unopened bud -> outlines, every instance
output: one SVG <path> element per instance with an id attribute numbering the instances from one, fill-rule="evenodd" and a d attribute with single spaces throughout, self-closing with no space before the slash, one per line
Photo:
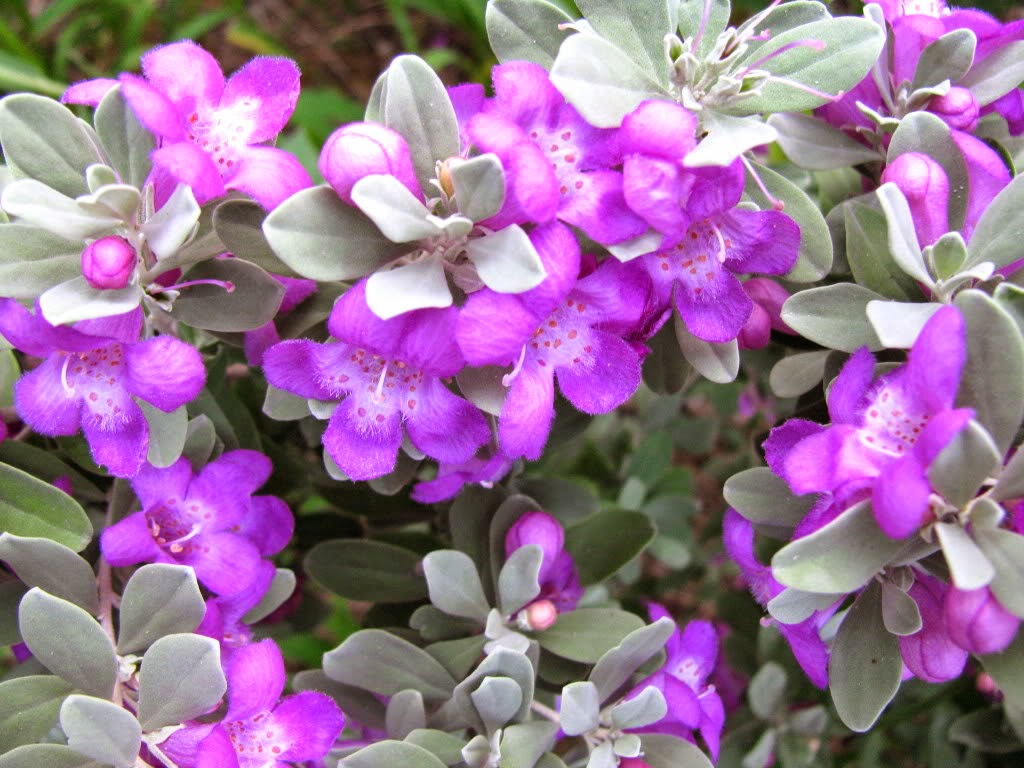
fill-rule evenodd
<path id="1" fill-rule="evenodd" d="M 81 255 L 82 274 L 91 286 L 98 289 L 123 289 L 129 284 L 137 264 L 137 255 L 134 247 L 123 238 L 115 236 L 108 236 L 95 241 L 85 248 Z"/>
<path id="2" fill-rule="evenodd" d="M 988 587 L 972 590 L 962 590 L 952 587 L 946 593 L 944 601 L 944 615 L 950 639 L 962 648 L 976 654 L 988 654 L 1001 652 L 1010 645 L 1017 633 L 1021 620 L 1006 610 L 996 599 Z"/>
<path id="3" fill-rule="evenodd" d="M 345 202 L 352 204 L 351 191 L 357 181 L 371 175 L 393 175 L 419 199 L 422 195 L 407 141 L 401 134 L 382 125 L 371 123 L 353 123 L 344 126 L 332 133 L 325 144 L 319 159 L 319 168 L 324 178 Z"/>
<path id="4" fill-rule="evenodd" d="M 948 208 L 950 187 L 948 178 L 942 166 L 926 154 L 915 152 L 907 152 L 898 157 L 888 165 L 881 177 L 883 183 L 894 183 L 901 191 L 907 200 L 920 246 L 930 245 L 949 230 L 948 221 Z"/>
<path id="5" fill-rule="evenodd" d="M 558 617 L 558 611 L 552 601 L 548 600 L 540 600 L 527 607 L 526 612 L 526 621 L 530 630 L 535 631 L 542 631 L 551 627 L 556 621 Z"/>
<path id="6" fill-rule="evenodd" d="M 929 101 L 928 110 L 939 117 L 952 128 L 968 132 L 973 132 L 979 122 L 980 107 L 972 92 L 966 88 L 954 86 L 944 95 L 934 97 Z"/>

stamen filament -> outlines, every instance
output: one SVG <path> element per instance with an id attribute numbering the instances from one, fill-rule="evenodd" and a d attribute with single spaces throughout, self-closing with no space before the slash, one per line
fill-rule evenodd
<path id="1" fill-rule="evenodd" d="M 199 279 L 175 284 L 170 286 L 163 286 L 155 285 L 156 292 L 164 292 L 174 290 L 178 290 L 199 285 L 213 285 L 221 288 L 228 293 L 232 293 L 235 289 L 235 284 L 230 281 L 224 281 L 212 279 Z"/>
<path id="2" fill-rule="evenodd" d="M 389 362 L 386 362 L 380 374 L 374 395 L 375 402 L 383 402 L 384 399 L 383 390 L 389 366 Z"/>
<path id="3" fill-rule="evenodd" d="M 705 0 L 701 19 L 697 33 L 693 40 L 691 47 L 691 52 L 696 55 L 698 53 L 702 39 L 705 33 L 711 10 L 713 0 Z"/>
<path id="4" fill-rule="evenodd" d="M 711 226 L 714 233 L 718 241 L 719 247 L 717 256 L 720 263 L 724 263 L 728 256 L 728 255 L 724 238 L 718 226 L 712 223 Z"/>
<path id="5" fill-rule="evenodd" d="M 61 383 L 64 390 L 68 395 L 74 395 L 74 390 L 70 385 L 67 378 L 67 373 L 71 358 L 71 354 L 68 354 L 65 358 L 61 371 Z"/>
<path id="6" fill-rule="evenodd" d="M 502 385 L 507 388 L 510 387 L 512 383 L 519 374 L 522 369 L 523 364 L 525 360 L 526 350 L 526 346 L 524 345 L 521 350 L 519 358 L 512 372 L 503 376 L 502 381 Z"/>
<path id="7" fill-rule="evenodd" d="M 751 175 L 762 194 L 765 196 L 774 210 L 780 211 L 784 210 L 785 206 L 784 202 L 774 197 L 765 185 L 757 171 L 744 155 L 739 155 L 746 169 Z"/>
<path id="8" fill-rule="evenodd" d="M 778 56 L 796 48 L 805 47 L 809 47 L 819 52 L 825 50 L 826 44 L 822 41 L 811 39 L 800 40 L 789 43 L 764 56 L 748 66 L 747 65 L 746 71 L 757 69 L 763 64 Z"/>
<path id="9" fill-rule="evenodd" d="M 796 81 L 787 78 L 771 75 L 768 79 L 775 82 L 792 87 L 827 101 L 832 102 L 839 100 L 845 95 L 845 91 L 840 91 L 835 94 L 828 93 Z"/>

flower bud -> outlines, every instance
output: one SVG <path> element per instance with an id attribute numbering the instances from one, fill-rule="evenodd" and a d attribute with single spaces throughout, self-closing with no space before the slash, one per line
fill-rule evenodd
<path id="1" fill-rule="evenodd" d="M 545 556 L 545 560 L 549 562 L 554 560 L 562 550 L 564 546 L 564 530 L 559 522 L 553 516 L 541 511 L 533 511 L 522 515 L 516 523 L 508 530 L 505 540 L 506 557 L 510 555 L 516 550 L 528 545 L 536 545 L 540 547 Z"/>
<path id="2" fill-rule="evenodd" d="M 987 587 L 974 590 L 961 590 L 951 586 L 945 596 L 944 611 L 948 634 L 953 642 L 968 651 L 977 654 L 1001 653 L 1013 640 L 1022 621 L 1004 609 Z"/>
<path id="3" fill-rule="evenodd" d="M 771 330 L 775 330 L 792 335 L 794 331 L 782 320 L 781 313 L 783 304 L 790 296 L 789 292 L 775 281 L 767 278 L 752 278 L 743 283 L 744 290 L 754 303 L 753 309 L 739 336 L 739 342 L 742 348 L 757 349 L 764 347 L 769 342 Z"/>
<path id="4" fill-rule="evenodd" d="M 928 110 L 939 117 L 953 129 L 969 132 L 973 132 L 977 126 L 979 118 L 980 108 L 972 92 L 965 87 L 953 86 L 946 95 L 933 97 L 929 103 Z"/>
<path id="5" fill-rule="evenodd" d="M 542 631 L 551 627 L 556 621 L 558 617 L 558 612 L 556 607 L 552 601 L 546 599 L 537 601 L 528 606 L 525 611 L 526 624 L 531 631 Z"/>
<path id="6" fill-rule="evenodd" d="M 351 191 L 356 182 L 365 177 L 378 174 L 394 176 L 419 199 L 422 195 L 408 144 L 402 135 L 381 125 L 372 123 L 352 123 L 338 129 L 327 139 L 319 159 L 319 168 L 324 178 L 345 202 L 352 204 Z"/>
<path id="7" fill-rule="evenodd" d="M 115 236 L 109 236 L 97 240 L 86 247 L 81 254 L 82 274 L 93 288 L 102 289 L 123 289 L 129 284 L 137 264 L 137 255 L 134 247 L 123 238 Z"/>
<path id="8" fill-rule="evenodd" d="M 740 331 L 737 339 L 741 349 L 760 349 L 766 346 L 770 342 L 771 328 L 771 320 L 765 309 L 755 302 L 749 316 Z"/>
<path id="9" fill-rule="evenodd" d="M 619 762 L 619 768 L 651 768 L 651 766 L 640 758 L 621 758 Z"/>
<path id="10" fill-rule="evenodd" d="M 922 247 L 930 245 L 949 230 L 948 222 L 949 182 L 944 170 L 937 162 L 927 155 L 915 152 L 909 152 L 901 155 L 888 165 L 882 175 L 882 183 L 893 183 L 900 189 L 907 200 L 919 242 Z"/>

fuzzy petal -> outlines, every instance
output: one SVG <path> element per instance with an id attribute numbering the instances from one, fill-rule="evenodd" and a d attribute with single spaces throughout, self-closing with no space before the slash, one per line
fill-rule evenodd
<path id="1" fill-rule="evenodd" d="M 284 690 L 286 679 L 283 657 L 279 648 L 273 640 L 267 639 L 240 649 L 226 669 L 228 688 L 229 708 L 224 718 L 225 722 L 244 720 L 275 708 Z"/>
<path id="2" fill-rule="evenodd" d="M 94 107 L 98 105 L 108 91 L 118 84 L 118 79 L 98 78 L 76 82 L 71 85 L 62 95 L 60 101 L 65 104 L 77 104 Z"/>
<path id="3" fill-rule="evenodd" d="M 233 744 L 226 730 L 222 725 L 217 725 L 210 733 L 197 747 L 195 768 L 239 768 L 240 764 Z"/>
<path id="4" fill-rule="evenodd" d="M 744 186 L 744 174 L 741 160 L 736 160 L 729 166 L 721 167 L 715 166 L 690 169 L 694 177 L 693 186 L 686 204 L 688 212 L 695 222 L 731 211 L 740 201 Z"/>
<path id="5" fill-rule="evenodd" d="M 578 410 L 588 414 L 601 414 L 610 412 L 626 401 L 636 392 L 641 380 L 641 366 L 640 357 L 634 349 L 620 338 L 595 329 L 592 336 L 595 364 L 591 370 L 580 370 L 579 366 L 557 368 L 558 383 L 562 393 Z"/>
<path id="6" fill-rule="evenodd" d="M 691 223 L 684 204 L 693 182 L 692 174 L 687 174 L 677 162 L 644 155 L 630 155 L 625 158 L 623 173 L 623 188 L 624 198 L 630 209 L 639 215 L 652 227 L 667 236 L 661 247 L 671 247 Z"/>
<path id="7" fill-rule="evenodd" d="M 154 172 L 166 178 L 190 187 L 197 201 L 200 205 L 224 194 L 225 190 L 224 183 L 211 157 L 194 144 L 182 142 L 168 145 L 154 151 L 152 157 Z M 162 186 L 168 186 L 171 191 L 174 186 L 164 182 Z"/>
<path id="8" fill-rule="evenodd" d="M 224 89 L 224 78 L 220 66 L 211 54 L 192 41 L 182 41 L 153 48 L 141 58 L 142 70 L 151 85 L 165 95 L 183 115 L 189 115 L 217 104 Z"/>
<path id="9" fill-rule="evenodd" d="M 102 555 L 108 563 L 116 568 L 157 561 L 159 554 L 159 550 L 155 542 L 144 513 L 137 512 L 107 528 L 101 533 L 100 544 Z"/>
<path id="10" fill-rule="evenodd" d="M 425 379 L 414 400 L 410 398 L 405 405 L 416 404 L 406 410 L 406 431 L 414 446 L 431 457 L 444 462 L 462 462 L 473 456 L 479 447 L 490 439 L 490 430 L 486 421 L 479 409 L 471 403 L 453 394 L 437 379 Z"/>
<path id="11" fill-rule="evenodd" d="M 396 409 L 381 423 L 359 416 L 353 401 L 349 398 L 342 402 L 332 415 L 323 437 L 324 447 L 341 469 L 353 480 L 368 480 L 386 475 L 394 469 L 402 437 L 400 422 L 400 412 Z"/>
<path id="12" fill-rule="evenodd" d="M 673 102 L 662 100 L 650 100 L 644 102 L 623 119 L 620 137 L 621 150 L 625 154 L 636 153 L 671 160 L 681 160 L 696 144 L 697 119 L 694 113 Z"/>
<path id="13" fill-rule="evenodd" d="M 922 466 L 928 466 L 949 443 L 967 424 L 974 415 L 973 409 L 955 409 L 937 414 L 929 422 L 913 447 L 913 452 Z"/>
<path id="14" fill-rule="evenodd" d="M 822 425 L 802 419 L 790 419 L 781 425 L 772 429 L 763 445 L 766 463 L 775 475 L 784 478 L 784 462 L 790 451 L 795 445 L 805 438 L 818 433 L 825 429 Z"/>
<path id="15" fill-rule="evenodd" d="M 466 365 L 456 339 L 456 327 L 459 312 L 455 307 L 435 309 L 426 309 L 408 313 L 403 319 L 403 328 L 397 339 L 396 355 L 401 360 L 429 375 L 443 378 L 455 375 Z"/>
<path id="16" fill-rule="evenodd" d="M 831 387 L 828 398 L 828 406 L 830 415 L 834 424 L 860 424 L 863 412 L 866 406 L 865 398 L 874 376 L 875 358 L 866 346 L 855 352 L 846 362 Z"/>
<path id="17" fill-rule="evenodd" d="M 284 127 L 294 110 L 299 94 L 300 71 L 294 61 L 280 57 L 258 57 L 251 60 L 228 79 L 216 111 L 230 112 L 235 119 L 242 114 L 250 121 L 251 126 L 246 143 L 253 144 L 273 140 Z"/>
<path id="18" fill-rule="evenodd" d="M 140 77 L 125 73 L 120 76 L 120 83 L 125 100 L 144 127 L 158 136 L 173 141 L 186 140 L 187 132 L 185 121 L 179 109 L 162 93 Z"/>
<path id="19" fill-rule="evenodd" d="M 471 294 L 460 312 L 456 336 L 460 349 L 469 364 L 476 366 L 493 364 L 504 365 L 514 362 L 523 346 L 537 327 L 540 319 L 525 307 L 520 299 L 514 294 L 502 294 L 487 289 Z"/>
<path id="20" fill-rule="evenodd" d="M 348 345 L 336 344 L 323 344 L 306 340 L 289 340 L 272 346 L 264 353 L 263 368 L 268 381 L 274 386 L 302 397 L 323 400 L 337 399 L 339 395 L 338 387 L 330 385 L 329 377 L 338 375 L 337 366 Z"/>
<path id="21" fill-rule="evenodd" d="M 35 431 L 47 436 L 74 435 L 80 428 L 81 401 L 77 393 L 66 391 L 62 383 L 62 372 L 66 355 L 50 355 L 39 367 L 22 376 L 15 386 L 15 406 L 20 417 Z"/>
<path id="22" fill-rule="evenodd" d="M 912 455 L 892 462 L 883 468 L 875 482 L 872 497 L 873 512 L 881 529 L 891 538 L 902 539 L 918 531 L 929 516 L 929 499 L 931 488 L 923 467 Z"/>
<path id="23" fill-rule="evenodd" d="M 565 100 L 551 82 L 546 70 L 537 63 L 518 61 L 496 66 L 491 72 L 495 91 L 495 98 L 487 107 L 488 111 L 492 111 L 522 126 L 543 127 L 552 124 Z"/>
<path id="24" fill-rule="evenodd" d="M 813 617 L 797 625 L 775 624 L 780 632 L 787 641 L 798 663 L 813 685 L 824 690 L 828 684 L 828 667 L 829 651 L 828 647 L 821 638 L 819 629 Z"/>
<path id="25" fill-rule="evenodd" d="M 126 399 L 121 418 L 114 422 L 101 421 L 94 418 L 83 418 L 82 423 L 83 432 L 89 444 L 93 459 L 97 465 L 105 466 L 109 473 L 117 477 L 131 478 L 138 473 L 146 459 L 149 445 L 149 429 L 148 424 L 141 410 L 133 401 Z"/>
<path id="26" fill-rule="evenodd" d="M 966 360 L 966 344 L 964 319 L 959 310 L 952 306 L 944 306 L 931 317 L 921 331 L 910 352 L 906 369 L 906 379 L 910 396 L 923 402 L 929 410 L 934 411 L 951 408 L 959 388 L 962 370 Z"/>
<path id="27" fill-rule="evenodd" d="M 551 371 L 535 365 L 522 367 L 512 384 L 502 410 L 499 425 L 499 436 L 502 452 L 509 457 L 525 456 L 528 460 L 537 460 L 542 453 L 548 437 L 554 417 L 554 383 Z"/>
<path id="28" fill-rule="evenodd" d="M 226 178 L 226 187 L 246 193 L 269 212 L 286 199 L 301 190 L 312 186 L 312 181 L 308 173 L 296 157 L 285 151 L 271 147 L 256 146 L 238 150 L 238 161 L 232 174 Z"/>
<path id="29" fill-rule="evenodd" d="M 647 231 L 647 222 L 634 213 L 627 204 L 623 186 L 623 175 L 618 171 L 599 170 L 580 174 L 576 177 L 575 188 L 565 198 L 559 210 L 559 219 L 578 227 L 594 240 L 605 245 L 622 242 L 638 236 Z"/>
<path id="30" fill-rule="evenodd" d="M 984 142 L 975 137 L 954 129 L 950 134 L 960 151 L 966 163 L 968 176 L 968 203 L 963 232 L 965 239 L 970 238 L 978 221 L 996 195 L 1011 182 L 1010 173 L 1000 155 Z"/>
<path id="31" fill-rule="evenodd" d="M 259 552 L 254 544 L 241 536 L 230 533 L 203 533 L 190 540 L 191 547 L 182 554 L 181 562 L 193 568 L 199 581 L 214 593 L 221 595 L 228 595 L 236 593 L 247 588 L 255 578 L 260 561 Z"/>
<path id="32" fill-rule="evenodd" d="M 281 760 L 292 762 L 319 760 L 331 749 L 345 724 L 345 717 L 333 699 L 321 692 L 305 691 L 285 698 L 273 712 L 272 719 L 275 729 L 292 745 L 280 756 Z"/>
<path id="33" fill-rule="evenodd" d="M 171 501 L 178 503 L 185 498 L 193 475 L 192 467 L 187 457 L 182 457 L 169 467 L 159 469 L 147 463 L 131 481 L 132 488 L 144 509 Z"/>
<path id="34" fill-rule="evenodd" d="M 161 336 L 146 341 L 129 345 L 125 348 L 126 378 L 124 384 L 128 391 L 165 412 L 169 412 L 195 399 L 205 384 L 206 372 L 201 355 L 194 347 L 170 336 Z"/>
<path id="35" fill-rule="evenodd" d="M 278 553 L 288 544 L 294 532 L 294 517 L 288 505 L 281 499 L 275 496 L 256 496 L 251 499 L 250 509 L 236 532 L 252 541 L 257 547 L 262 556 L 269 557 Z"/>
<path id="36" fill-rule="evenodd" d="M 723 267 L 709 272 L 713 277 L 697 289 L 676 291 L 676 305 L 687 328 L 694 336 L 708 342 L 719 343 L 737 338 L 752 310 L 754 304 L 744 291 L 740 282 Z"/>
<path id="37" fill-rule="evenodd" d="M 800 243 L 800 228 L 789 216 L 777 211 L 755 211 L 733 210 L 721 218 L 719 225 L 721 233 L 727 244 L 728 257 L 726 263 L 733 272 L 753 272 L 767 274 L 786 274 L 796 262 Z"/>
<path id="38" fill-rule="evenodd" d="M 680 667 L 669 671 L 695 688 L 703 686 L 712 673 L 717 662 L 719 647 L 718 636 L 713 624 L 707 621 L 692 620 L 686 626 L 682 633 L 680 649 L 688 663 L 680 664 L 684 659 L 679 658 L 672 660 Z"/>

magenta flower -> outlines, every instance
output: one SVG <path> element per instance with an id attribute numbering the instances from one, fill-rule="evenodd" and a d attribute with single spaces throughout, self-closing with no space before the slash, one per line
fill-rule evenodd
<path id="1" fill-rule="evenodd" d="M 85 248 L 81 255 L 82 273 L 89 285 L 98 289 L 124 289 L 129 283 L 139 259 L 134 247 L 123 238 L 115 236 L 107 236 L 94 241 Z"/>
<path id="2" fill-rule="evenodd" d="M 132 486 L 142 505 L 142 509 L 104 530 L 100 540 L 102 554 L 111 565 L 119 567 L 148 562 L 176 563 L 193 567 L 200 582 L 219 595 L 235 594 L 250 587 L 259 574 L 261 557 L 268 557 L 280 552 L 291 538 L 294 521 L 288 506 L 276 496 L 252 496 L 269 478 L 273 467 L 267 457 L 254 451 L 236 450 L 224 454 L 195 474 L 184 456 L 168 468 L 159 469 L 147 464 L 132 481 Z"/>
<path id="3" fill-rule="evenodd" d="M 292 194 L 312 184 L 308 174 L 294 156 L 268 145 L 284 127 L 293 112 L 299 93 L 299 69 L 290 59 L 258 56 L 226 80 L 214 57 L 194 42 L 184 41 L 154 48 L 141 58 L 143 77 L 123 73 L 119 78 L 125 98 L 143 125 L 160 139 L 160 147 L 153 153 L 154 173 L 190 186 L 200 203 L 224 194 L 227 189 L 244 192 L 269 210 Z M 62 96 L 65 102 L 94 105 L 116 81 L 102 80 L 75 84 Z"/>
<path id="4" fill-rule="evenodd" d="M 931 486 L 925 471 L 934 459 L 973 416 L 973 410 L 953 408 L 966 355 L 964 320 L 957 309 L 946 306 L 935 313 L 922 330 L 911 350 L 906 364 L 874 380 L 875 359 L 865 347 L 851 356 L 832 386 L 828 406 L 833 423 L 828 428 L 795 419 L 772 431 L 764 446 L 771 468 L 785 479 L 795 494 L 828 492 L 843 497 L 855 489 L 871 488 L 872 508 L 881 529 L 892 538 L 903 538 L 917 531 L 929 518 Z"/>
<path id="5" fill-rule="evenodd" d="M 607 413 L 622 404 L 635 392 L 640 382 L 640 352 L 626 340 L 634 333 L 648 307 L 649 283 L 641 270 L 613 259 L 602 262 L 596 271 L 577 281 L 580 254 L 575 239 L 563 225 L 552 223 L 536 229 L 531 235 L 548 276 L 536 289 L 520 294 L 499 294 L 486 288 L 470 295 L 459 316 L 458 343 L 470 365 L 515 365 L 505 381 L 509 391 L 499 419 L 500 450 L 511 459 L 522 456 L 535 461 L 542 454 L 554 416 L 554 384 L 556 376 L 562 393 L 578 410 L 590 414 Z"/>
<path id="6" fill-rule="evenodd" d="M 737 337 L 741 348 L 752 349 L 760 349 L 768 344 L 773 330 L 789 335 L 796 334 L 782 319 L 781 314 L 782 306 L 789 297 L 789 292 L 775 281 L 767 278 L 750 278 L 743 283 L 743 290 L 753 302 L 751 313 Z"/>
<path id="7" fill-rule="evenodd" d="M 393 471 L 404 431 L 414 446 L 427 455 L 445 463 L 468 460 L 491 436 L 485 419 L 476 407 L 451 392 L 442 381 L 460 372 L 465 362 L 455 342 L 456 308 L 416 310 L 386 321 L 376 317 L 366 304 L 364 280 L 338 299 L 328 321 L 329 332 L 340 341 L 323 344 L 305 340 L 286 341 L 269 348 L 264 355 L 264 369 L 269 383 L 300 396 L 325 401 L 338 402 L 323 437 L 324 447 L 340 468 L 353 480 L 369 480 Z"/>
<path id="8" fill-rule="evenodd" d="M 334 700 L 320 692 L 306 691 L 280 699 L 287 681 L 283 660 L 277 644 L 268 639 L 239 649 L 227 665 L 228 710 L 220 723 L 190 723 L 174 733 L 159 746 L 180 768 L 285 768 L 294 763 L 318 760 L 326 755 L 343 729 L 345 719 Z"/>
<path id="9" fill-rule="evenodd" d="M 485 224 L 496 229 L 512 224 L 532 221 L 542 224 L 555 218 L 580 228 L 592 239 L 607 244 L 620 242 L 642 234 L 647 226 L 626 206 L 622 190 L 622 173 L 610 169 L 619 163 L 614 129 L 598 129 L 588 124 L 551 83 L 547 72 L 537 64 L 514 61 L 494 68 L 492 76 L 496 97 L 481 103 L 478 90 L 458 91 L 457 107 L 467 136 L 483 152 L 493 152 L 501 159 L 506 175 L 506 198 L 502 210 Z"/>
<path id="10" fill-rule="evenodd" d="M 1008 611 L 998 602 L 988 586 L 973 590 L 962 590 L 950 585 L 946 592 L 943 605 L 943 612 L 946 628 L 952 641 L 964 650 L 976 654 L 987 654 L 998 653 L 1006 649 L 1016 636 L 1022 620 Z"/>
<path id="11" fill-rule="evenodd" d="M 244 334 L 243 346 L 248 364 L 255 367 L 262 365 L 263 354 L 267 349 L 280 341 L 275 319 L 268 322 L 262 326 Z M 274 275 L 274 278 L 285 287 L 285 293 L 278 311 L 278 317 L 285 316 L 317 291 L 317 284 L 311 280 Z"/>
<path id="12" fill-rule="evenodd" d="M 419 200 L 423 197 L 412 160 L 411 151 L 405 138 L 395 131 L 379 124 L 365 122 L 347 124 L 333 132 L 328 138 L 319 156 L 319 168 L 326 181 L 334 188 L 340 198 L 350 205 L 355 205 L 350 194 L 356 182 L 367 176 L 379 174 L 394 176 Z"/>
<path id="13" fill-rule="evenodd" d="M 463 462 L 451 463 L 443 462 L 439 465 L 437 475 L 433 480 L 419 482 L 414 486 L 410 495 L 415 501 L 425 504 L 436 503 L 454 498 L 466 485 L 477 484 L 489 488 L 508 474 L 514 462 L 506 457 L 494 448 L 486 446 L 476 454 Z"/>
<path id="14" fill-rule="evenodd" d="M 954 642 L 949 633 L 943 609 L 943 601 L 949 586 L 917 569 L 914 574 L 916 580 L 908 592 L 918 606 L 922 620 L 922 627 L 917 633 L 899 638 L 901 655 L 906 666 L 916 677 L 928 682 L 943 682 L 957 678 L 962 672 L 967 660 L 968 652 Z"/>
<path id="15" fill-rule="evenodd" d="M 560 522 L 549 514 L 538 510 L 523 514 L 508 531 L 505 538 L 505 558 L 524 546 L 535 545 L 541 549 L 543 556 L 538 578 L 542 590 L 531 604 L 523 609 L 532 620 L 531 608 L 543 603 L 555 609 L 544 617 L 553 623 L 558 614 L 574 610 L 582 596 L 583 592 L 573 558 L 565 549 L 565 538 L 564 529 Z M 531 621 L 531 629 L 546 629 Z"/>
<path id="16" fill-rule="evenodd" d="M 194 632 L 215 639 L 220 643 L 222 661 L 227 662 L 235 651 L 250 644 L 253 639 L 252 628 L 241 619 L 262 600 L 271 586 L 276 570 L 271 560 L 260 560 L 257 565 L 254 577 L 246 588 L 235 593 L 209 598 L 206 602 L 206 611 L 200 624 Z"/>
<path id="17" fill-rule="evenodd" d="M 38 309 L 34 315 L 12 299 L 1 299 L 0 304 L 0 333 L 18 350 L 44 359 L 43 363 L 20 379 L 15 388 L 15 405 L 21 418 L 36 432 L 51 437 L 83 432 L 97 464 L 106 466 L 111 474 L 121 477 L 134 477 L 146 459 L 149 445 L 149 427 L 136 398 L 168 413 L 193 400 L 204 386 L 206 372 L 200 355 L 193 347 L 173 337 L 161 336 L 141 341 L 142 311 L 81 322 L 70 327 L 49 325 Z"/>
<path id="18" fill-rule="evenodd" d="M 694 732 L 700 733 L 713 758 L 717 761 L 725 715 L 723 703 L 713 684 L 709 682 L 718 661 L 719 647 L 717 632 L 710 622 L 693 619 L 682 632 L 677 628 L 666 644 L 667 659 L 661 669 L 639 683 L 627 699 L 652 685 L 661 691 L 667 704 L 667 714 L 660 721 L 641 728 L 636 732 L 666 733 L 695 743 Z M 653 603 L 647 607 L 651 621 L 672 617 L 663 606 Z"/>

